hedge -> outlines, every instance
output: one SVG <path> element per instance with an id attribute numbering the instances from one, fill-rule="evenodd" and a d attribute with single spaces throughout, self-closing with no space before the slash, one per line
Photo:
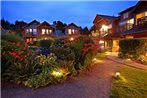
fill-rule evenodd
<path id="1" fill-rule="evenodd" d="M 119 57 L 124 58 L 128 58 L 142 61 L 143 62 L 147 63 L 147 39 L 122 39 L 124 40 L 120 40 L 119 44 L 120 50 Z"/>

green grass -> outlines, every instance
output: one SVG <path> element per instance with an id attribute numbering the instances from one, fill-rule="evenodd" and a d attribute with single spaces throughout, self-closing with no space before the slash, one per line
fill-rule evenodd
<path id="1" fill-rule="evenodd" d="M 97 53 L 96 56 L 96 58 L 102 60 L 106 58 L 107 57 L 106 53 Z"/>
<path id="2" fill-rule="evenodd" d="M 113 83 L 112 86 L 112 90 L 110 98 L 147 98 L 147 71 L 142 70 L 126 66 L 125 67 L 121 67 L 118 71 L 120 72 L 120 76 L 118 77 L 113 77 L 112 82 Z"/>

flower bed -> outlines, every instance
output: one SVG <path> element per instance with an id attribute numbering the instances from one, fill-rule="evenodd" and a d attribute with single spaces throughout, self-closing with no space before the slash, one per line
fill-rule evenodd
<path id="1" fill-rule="evenodd" d="M 9 40 L 7 40 L 6 36 L 4 39 L 2 35 L 2 80 L 4 81 L 13 82 L 18 84 L 22 84 L 29 87 L 36 88 L 47 85 L 48 84 L 57 83 L 61 83 L 65 81 L 67 77 L 71 76 L 75 76 L 83 70 L 87 68 L 91 65 L 92 61 L 96 54 L 97 50 L 100 46 L 99 45 L 95 45 L 92 39 L 88 37 L 84 37 L 72 38 L 67 38 L 57 39 L 53 40 L 47 48 L 50 48 L 50 54 L 46 55 L 41 55 L 35 54 L 31 52 L 30 51 L 27 44 L 22 40 L 17 40 L 20 39 L 16 37 L 15 41 Z M 10 39 L 10 36 L 7 37 Z"/>

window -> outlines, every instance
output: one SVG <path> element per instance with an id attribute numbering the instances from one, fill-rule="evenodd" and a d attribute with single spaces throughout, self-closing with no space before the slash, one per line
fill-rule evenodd
<path id="1" fill-rule="evenodd" d="M 127 30 L 131 29 L 132 28 L 134 23 L 134 19 L 131 19 L 127 21 Z"/>
<path id="2" fill-rule="evenodd" d="M 74 31 L 76 30 L 72 29 L 73 34 L 76 32 Z"/>
<path id="3" fill-rule="evenodd" d="M 123 17 L 124 19 L 128 18 L 129 14 L 128 12 L 126 13 L 124 13 Z"/>
<path id="4" fill-rule="evenodd" d="M 46 28 L 46 33 L 49 34 L 49 30 L 47 29 Z"/>
<path id="5" fill-rule="evenodd" d="M 50 34 L 52 31 L 53 30 L 49 30 Z"/>
<path id="6" fill-rule="evenodd" d="M 37 34 L 37 29 L 33 29 L 33 34 Z"/>
<path id="7" fill-rule="evenodd" d="M 138 25 L 143 24 L 147 22 L 147 10 L 146 12 L 140 13 L 136 15 L 136 24 Z"/>
<path id="8" fill-rule="evenodd" d="M 72 30 L 70 29 L 68 29 L 68 34 L 71 35 L 72 34 Z"/>
<path id="9" fill-rule="evenodd" d="M 45 29 L 42 29 L 42 35 L 46 34 L 45 33 Z"/>
<path id="10" fill-rule="evenodd" d="M 33 38 L 33 41 L 37 41 L 37 39 L 35 38 Z"/>
<path id="11" fill-rule="evenodd" d="M 26 30 L 27 34 L 29 31 L 27 28 Z"/>
<path id="12" fill-rule="evenodd" d="M 30 32 L 32 32 L 32 29 L 30 29 Z"/>

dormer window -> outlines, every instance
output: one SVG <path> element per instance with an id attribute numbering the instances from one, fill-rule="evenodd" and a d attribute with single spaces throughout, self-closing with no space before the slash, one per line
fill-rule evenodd
<path id="1" fill-rule="evenodd" d="M 127 11 L 125 14 L 124 12 L 123 18 L 125 19 L 129 17 L 129 13 Z"/>

